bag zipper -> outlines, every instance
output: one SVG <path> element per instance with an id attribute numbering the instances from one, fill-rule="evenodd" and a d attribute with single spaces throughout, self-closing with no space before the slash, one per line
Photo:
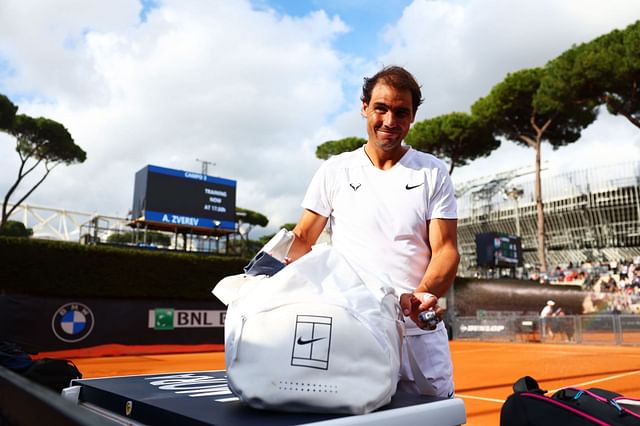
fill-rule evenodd
<path id="1" fill-rule="evenodd" d="M 233 339 L 233 344 L 232 353 L 230 359 L 229 358 L 230 364 L 228 367 L 231 367 L 237 359 L 239 355 L 239 343 L 243 333 L 244 328 L 247 318 L 244 314 L 241 317 L 241 323 L 239 329 L 236 333 Z"/>

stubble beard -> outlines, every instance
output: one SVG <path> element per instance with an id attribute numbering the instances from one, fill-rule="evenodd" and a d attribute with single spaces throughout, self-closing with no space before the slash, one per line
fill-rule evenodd
<path id="1" fill-rule="evenodd" d="M 374 144 L 376 148 L 386 153 L 393 152 L 397 150 L 401 147 L 402 141 L 403 139 L 398 136 L 393 138 L 378 137 L 377 131 L 373 140 Z"/>

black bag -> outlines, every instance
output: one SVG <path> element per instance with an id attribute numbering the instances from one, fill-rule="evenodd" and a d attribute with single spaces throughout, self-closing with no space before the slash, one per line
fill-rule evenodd
<path id="1" fill-rule="evenodd" d="M 517 381 L 513 386 L 514 393 L 508 397 L 501 409 L 500 420 L 500 426 L 584 426 L 588 425 L 615 426 L 640 425 L 640 399 L 626 398 L 617 393 L 597 388 L 582 389 L 569 387 L 559 390 L 550 397 L 546 396 L 547 391 L 540 389 L 536 380 L 529 376 L 525 376 Z"/>
<path id="2" fill-rule="evenodd" d="M 59 393 L 65 388 L 69 386 L 72 379 L 77 379 L 82 378 L 82 375 L 73 362 L 66 359 L 43 358 L 33 362 L 33 364 L 22 374 L 26 377 L 42 385 Z"/>
<path id="3" fill-rule="evenodd" d="M 0 365 L 15 372 L 21 373 L 27 370 L 33 363 L 31 356 L 14 343 L 5 341 L 0 341 Z"/>

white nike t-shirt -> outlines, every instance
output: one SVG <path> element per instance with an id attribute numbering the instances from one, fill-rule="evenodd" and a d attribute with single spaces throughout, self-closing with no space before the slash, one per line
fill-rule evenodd
<path id="1" fill-rule="evenodd" d="M 371 272 L 387 274 L 391 279 L 398 294 L 413 292 L 422 279 L 430 260 L 431 254 L 428 242 L 427 221 L 435 218 L 450 219 L 458 218 L 454 190 L 445 164 L 434 156 L 410 148 L 393 168 L 384 171 L 374 167 L 362 147 L 354 151 L 333 156 L 322 164 L 313 178 L 301 206 L 328 218 L 332 244 L 355 266 Z"/>

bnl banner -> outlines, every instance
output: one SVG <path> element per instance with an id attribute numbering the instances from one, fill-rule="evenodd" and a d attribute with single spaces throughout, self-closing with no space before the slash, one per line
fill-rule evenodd
<path id="1" fill-rule="evenodd" d="M 134 219 L 143 219 L 151 222 L 195 228 L 208 228 L 226 230 L 235 230 L 236 186 L 237 181 L 190 172 L 149 165 L 136 173 L 133 206 L 132 211 Z"/>

